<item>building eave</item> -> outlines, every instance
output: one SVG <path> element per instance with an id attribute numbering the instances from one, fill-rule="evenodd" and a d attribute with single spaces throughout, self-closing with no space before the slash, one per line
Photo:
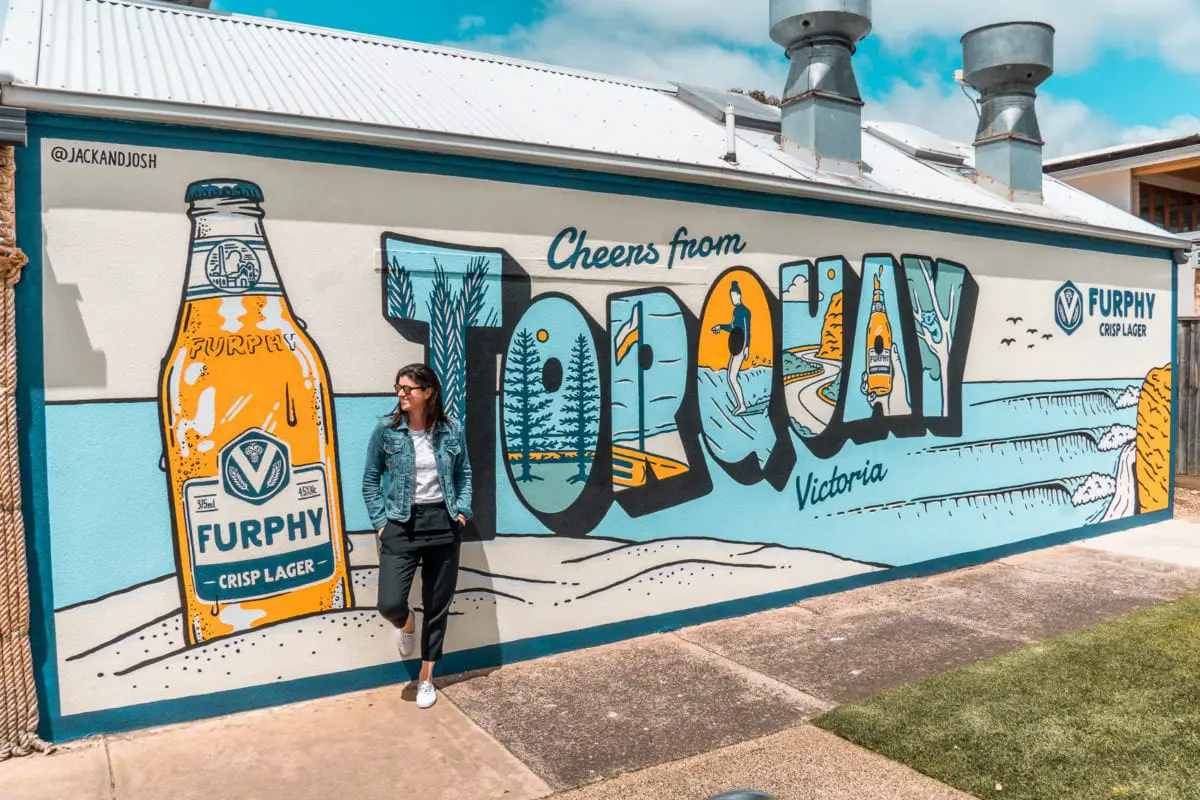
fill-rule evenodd
<path id="1" fill-rule="evenodd" d="M 1173 140 L 1126 148 L 1098 155 L 1059 159 L 1047 162 L 1043 171 L 1061 179 L 1091 176 L 1172 162 L 1200 156 L 1200 134 Z"/>

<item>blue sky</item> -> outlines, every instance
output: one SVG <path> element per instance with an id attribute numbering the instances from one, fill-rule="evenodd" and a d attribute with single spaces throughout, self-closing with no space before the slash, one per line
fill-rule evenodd
<path id="1" fill-rule="evenodd" d="M 959 36 L 974 26 L 1009 19 L 1038 19 L 1056 26 L 1056 73 L 1042 89 L 1039 116 L 1050 157 L 1111 145 L 1200 131 L 1200 0 L 1009 0 L 1002 5 L 972 0 L 875 0 L 873 33 L 860 46 L 856 67 L 868 119 L 893 119 L 917 124 L 958 140 L 971 140 L 975 126 L 974 111 L 951 77 L 961 63 Z M 215 9 L 491 52 L 633 77 L 696 82 L 723 88 L 761 88 L 778 95 L 787 72 L 781 51 L 767 37 L 767 0 L 426 0 L 421 6 L 411 0 L 213 0 Z"/>

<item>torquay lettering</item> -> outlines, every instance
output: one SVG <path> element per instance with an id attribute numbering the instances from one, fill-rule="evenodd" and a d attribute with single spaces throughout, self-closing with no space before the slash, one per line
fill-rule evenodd
<path id="1" fill-rule="evenodd" d="M 384 293 L 386 313 L 402 336 L 424 344 L 444 383 L 447 406 L 475 432 L 468 443 L 476 473 L 476 532 L 487 537 L 496 526 L 496 480 L 507 480 L 517 499 L 547 528 L 562 535 L 585 535 L 599 525 L 615 501 L 633 518 L 689 502 L 712 491 L 710 463 L 746 487 L 765 481 L 779 493 L 787 489 L 800 459 L 831 459 L 847 446 L 898 437 L 959 436 L 962 424 L 962 385 L 979 289 L 966 266 L 921 255 L 866 254 L 856 269 L 841 255 L 781 264 L 775 287 L 750 267 L 728 266 L 710 286 L 699 317 L 664 285 L 610 293 L 604 320 L 598 320 L 570 297 L 552 292 L 532 298 L 529 276 L 514 258 L 500 249 L 467 246 L 384 233 Z M 697 236 L 681 225 L 669 243 L 591 247 L 584 227 L 567 227 L 551 240 L 548 263 L 552 269 L 595 269 L 736 255 L 747 248 L 741 235 Z M 883 465 L 870 465 L 818 481 L 815 472 L 795 487 L 802 509 L 886 479 Z M 413 278 L 422 252 L 435 271 L 456 258 L 465 271 L 442 279 L 463 291 L 433 293 L 430 302 L 416 302 Z M 547 498 L 538 469 L 569 475 L 557 497 Z M 728 437 L 750 425 L 755 431 L 752 446 Z M 465 319 L 465 337 L 442 322 Z M 392 263 L 394 254 L 403 254 L 411 267 Z"/>

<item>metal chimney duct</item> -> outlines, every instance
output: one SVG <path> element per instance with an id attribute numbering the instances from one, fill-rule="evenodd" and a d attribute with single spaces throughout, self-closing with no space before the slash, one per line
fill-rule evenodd
<path id="1" fill-rule="evenodd" d="M 811 159 L 815 156 L 817 166 L 861 170 L 862 102 L 851 60 L 857 44 L 871 29 L 871 0 L 770 0 L 770 37 L 786 49 L 791 66 L 782 101 L 782 121 L 781 144 L 787 152 Z"/>
<path id="2" fill-rule="evenodd" d="M 1042 140 L 1035 110 L 1036 90 L 1053 72 L 1053 45 L 1055 30 L 1047 24 L 1035 22 L 1012 22 L 986 26 L 972 30 L 963 36 L 964 82 L 981 93 L 980 121 L 975 140 L 975 166 L 981 185 L 1015 200 L 1041 200 L 1043 177 Z"/>

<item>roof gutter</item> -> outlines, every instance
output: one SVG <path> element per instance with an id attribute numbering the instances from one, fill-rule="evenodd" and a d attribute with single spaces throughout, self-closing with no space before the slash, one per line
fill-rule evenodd
<path id="1" fill-rule="evenodd" d="M 258 133 L 318 140 L 335 141 L 566 168 L 723 187 L 737 190 L 800 197 L 1025 228 L 1185 252 L 1192 243 L 1164 233 L 1160 236 L 1057 220 L 838 186 L 745 173 L 734 168 L 706 167 L 450 133 L 201 105 L 177 103 L 81 93 L 13 84 L 4 88 L 2 104 L 45 112 Z"/>
<path id="2" fill-rule="evenodd" d="M 1120 166 L 1127 162 L 1133 163 L 1137 166 L 1162 163 L 1165 155 L 1170 160 L 1178 160 L 1200 151 L 1200 133 L 1162 142 L 1154 142 L 1143 145 L 1132 145 L 1100 154 L 1066 157 L 1046 161 L 1045 172 L 1060 175 L 1072 176 L 1111 171 L 1114 166 Z"/>
<path id="3" fill-rule="evenodd" d="M 1133 170 L 1143 167 L 1163 164 L 1200 157 L 1200 144 L 1168 151 L 1158 151 L 1143 155 L 1127 155 L 1096 163 L 1089 163 L 1073 167 L 1069 166 L 1059 167 L 1052 164 L 1047 166 L 1045 172 L 1061 180 L 1065 179 L 1112 173 L 1116 171 Z"/>

